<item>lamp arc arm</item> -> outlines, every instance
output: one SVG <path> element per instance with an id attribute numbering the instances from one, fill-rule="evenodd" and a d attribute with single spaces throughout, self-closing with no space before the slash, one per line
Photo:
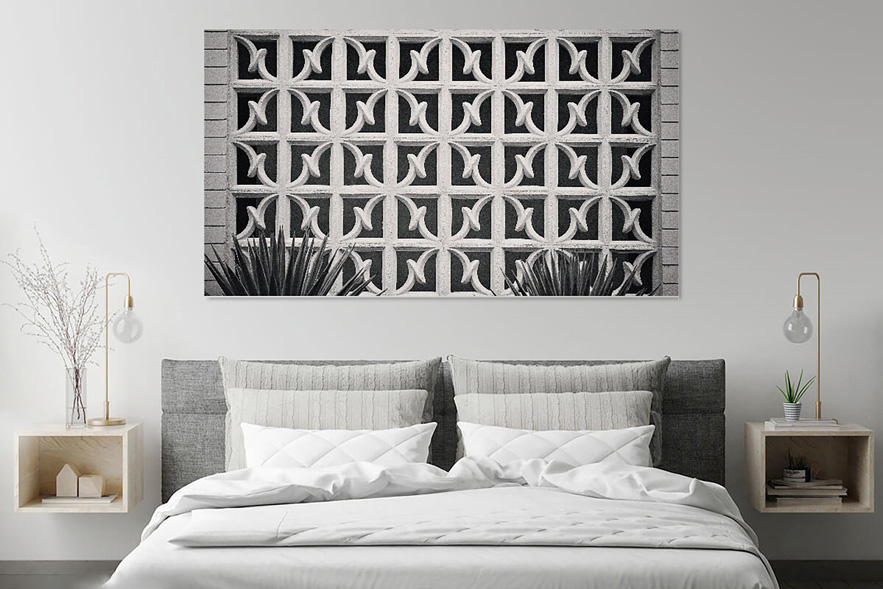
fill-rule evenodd
<path id="1" fill-rule="evenodd" d="M 798 274 L 797 283 L 797 294 L 795 298 L 795 309 L 799 303 L 799 308 L 803 308 L 803 302 L 801 294 L 801 281 L 803 277 L 812 276 L 816 278 L 817 286 L 817 298 L 816 302 L 817 308 L 816 336 L 817 342 L 817 366 L 816 383 L 817 387 L 816 418 L 819 419 L 822 417 L 821 408 L 821 369 L 820 365 L 821 349 L 821 310 L 821 283 L 819 274 L 815 272 L 802 272 Z"/>
<path id="2" fill-rule="evenodd" d="M 802 278 L 807 276 L 811 276 L 815 277 L 819 286 L 820 286 L 820 277 L 818 273 L 814 272 L 802 272 L 798 274 L 797 283 L 797 294 L 800 295 L 801 293 L 801 282 Z"/>
<path id="3" fill-rule="evenodd" d="M 105 386 L 104 419 L 89 420 L 91 425 L 112 425 L 119 421 L 126 422 L 123 420 L 111 420 L 109 408 L 109 300 L 110 278 L 118 276 L 125 276 L 126 280 L 127 292 L 125 300 L 125 305 L 130 308 L 132 299 L 131 294 L 131 279 L 127 272 L 108 272 L 105 277 L 105 320 L 104 324 L 105 330 Z"/>

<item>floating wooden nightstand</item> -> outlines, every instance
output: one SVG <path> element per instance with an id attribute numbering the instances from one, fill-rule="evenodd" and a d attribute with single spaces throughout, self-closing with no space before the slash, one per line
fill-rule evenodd
<path id="1" fill-rule="evenodd" d="M 765 422 L 745 422 L 745 457 L 748 494 L 752 505 L 761 513 L 869 513 L 874 511 L 874 432 L 868 429 L 854 424 L 842 424 L 839 429 L 827 428 L 802 428 L 798 430 L 776 428 Z M 805 456 L 814 469 L 818 469 L 822 478 L 843 480 L 848 493 L 840 505 L 803 505 L 785 506 L 777 505 L 776 501 L 767 497 L 767 481 L 781 478 L 789 450 L 795 455 Z"/>
<path id="2" fill-rule="evenodd" d="M 75 429 L 67 429 L 62 425 L 43 425 L 30 427 L 15 433 L 14 510 L 21 512 L 64 513 L 125 513 L 134 507 L 143 497 L 143 436 L 141 424 L 131 423 L 126 425 Z M 43 504 L 42 498 L 55 493 L 55 477 L 66 462 L 73 464 L 83 473 L 103 475 L 105 482 L 105 493 L 118 495 L 110 504 Z"/>

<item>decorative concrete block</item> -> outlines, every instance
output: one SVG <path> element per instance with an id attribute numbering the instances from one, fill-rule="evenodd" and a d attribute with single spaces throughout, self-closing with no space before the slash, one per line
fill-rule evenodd
<path id="1" fill-rule="evenodd" d="M 79 477 L 79 497 L 86 498 L 91 498 L 102 497 L 104 494 L 104 478 L 100 475 L 93 474 L 89 475 L 83 475 Z"/>
<path id="2" fill-rule="evenodd" d="M 510 294 L 505 279 L 507 268 L 552 248 L 573 252 L 602 252 L 653 265 L 652 287 L 660 287 L 663 226 L 653 217 L 659 209 L 660 185 L 676 186 L 679 170 L 679 35 L 670 30 L 592 31 L 530 31 L 346 31 L 321 33 L 279 30 L 206 31 L 205 39 L 205 191 L 225 198 L 206 197 L 205 244 L 219 244 L 218 252 L 231 262 L 234 241 L 259 237 L 255 232 L 269 222 L 291 239 L 309 223 L 314 234 L 327 233 L 330 243 L 355 247 L 352 263 L 374 275 L 368 292 L 388 296 L 493 296 Z M 631 220 L 622 231 L 619 216 Z M 597 143 L 616 146 L 595 151 Z M 604 212 L 612 201 L 616 214 Z"/>
<path id="3" fill-rule="evenodd" d="M 56 497 L 78 497 L 78 480 L 80 476 L 79 470 L 72 464 L 66 463 L 59 472 L 56 478 Z"/>

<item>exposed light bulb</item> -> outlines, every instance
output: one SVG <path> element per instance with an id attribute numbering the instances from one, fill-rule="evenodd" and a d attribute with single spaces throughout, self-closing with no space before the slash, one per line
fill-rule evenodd
<path id="1" fill-rule="evenodd" d="M 132 308 L 128 307 L 113 320 L 112 331 L 117 340 L 123 343 L 132 343 L 138 340 L 144 332 L 143 324 Z"/>
<path id="2" fill-rule="evenodd" d="M 790 316 L 785 321 L 783 327 L 783 332 L 786 338 L 793 343 L 805 343 L 811 338 L 813 331 L 813 326 L 808 316 L 804 313 L 802 309 L 794 309 Z"/>

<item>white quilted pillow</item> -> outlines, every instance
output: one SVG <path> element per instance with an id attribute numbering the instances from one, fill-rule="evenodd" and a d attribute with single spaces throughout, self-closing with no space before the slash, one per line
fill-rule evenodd
<path id="1" fill-rule="evenodd" d="M 401 428 L 382 430 L 309 430 L 267 427 L 245 423 L 240 424 L 243 434 L 247 467 L 264 466 L 296 468 L 326 467 L 355 462 L 369 462 L 383 466 L 393 466 L 410 463 L 421 463 L 427 461 L 430 442 L 437 423 L 433 422 Z"/>
<path id="2" fill-rule="evenodd" d="M 487 457 L 502 465 L 521 460 L 534 459 L 562 462 L 573 467 L 601 462 L 613 462 L 639 466 L 651 466 L 650 441 L 654 431 L 653 425 L 613 430 L 591 431 L 570 431 L 560 430 L 536 431 L 481 425 L 460 421 L 458 425 L 467 457 Z"/>

